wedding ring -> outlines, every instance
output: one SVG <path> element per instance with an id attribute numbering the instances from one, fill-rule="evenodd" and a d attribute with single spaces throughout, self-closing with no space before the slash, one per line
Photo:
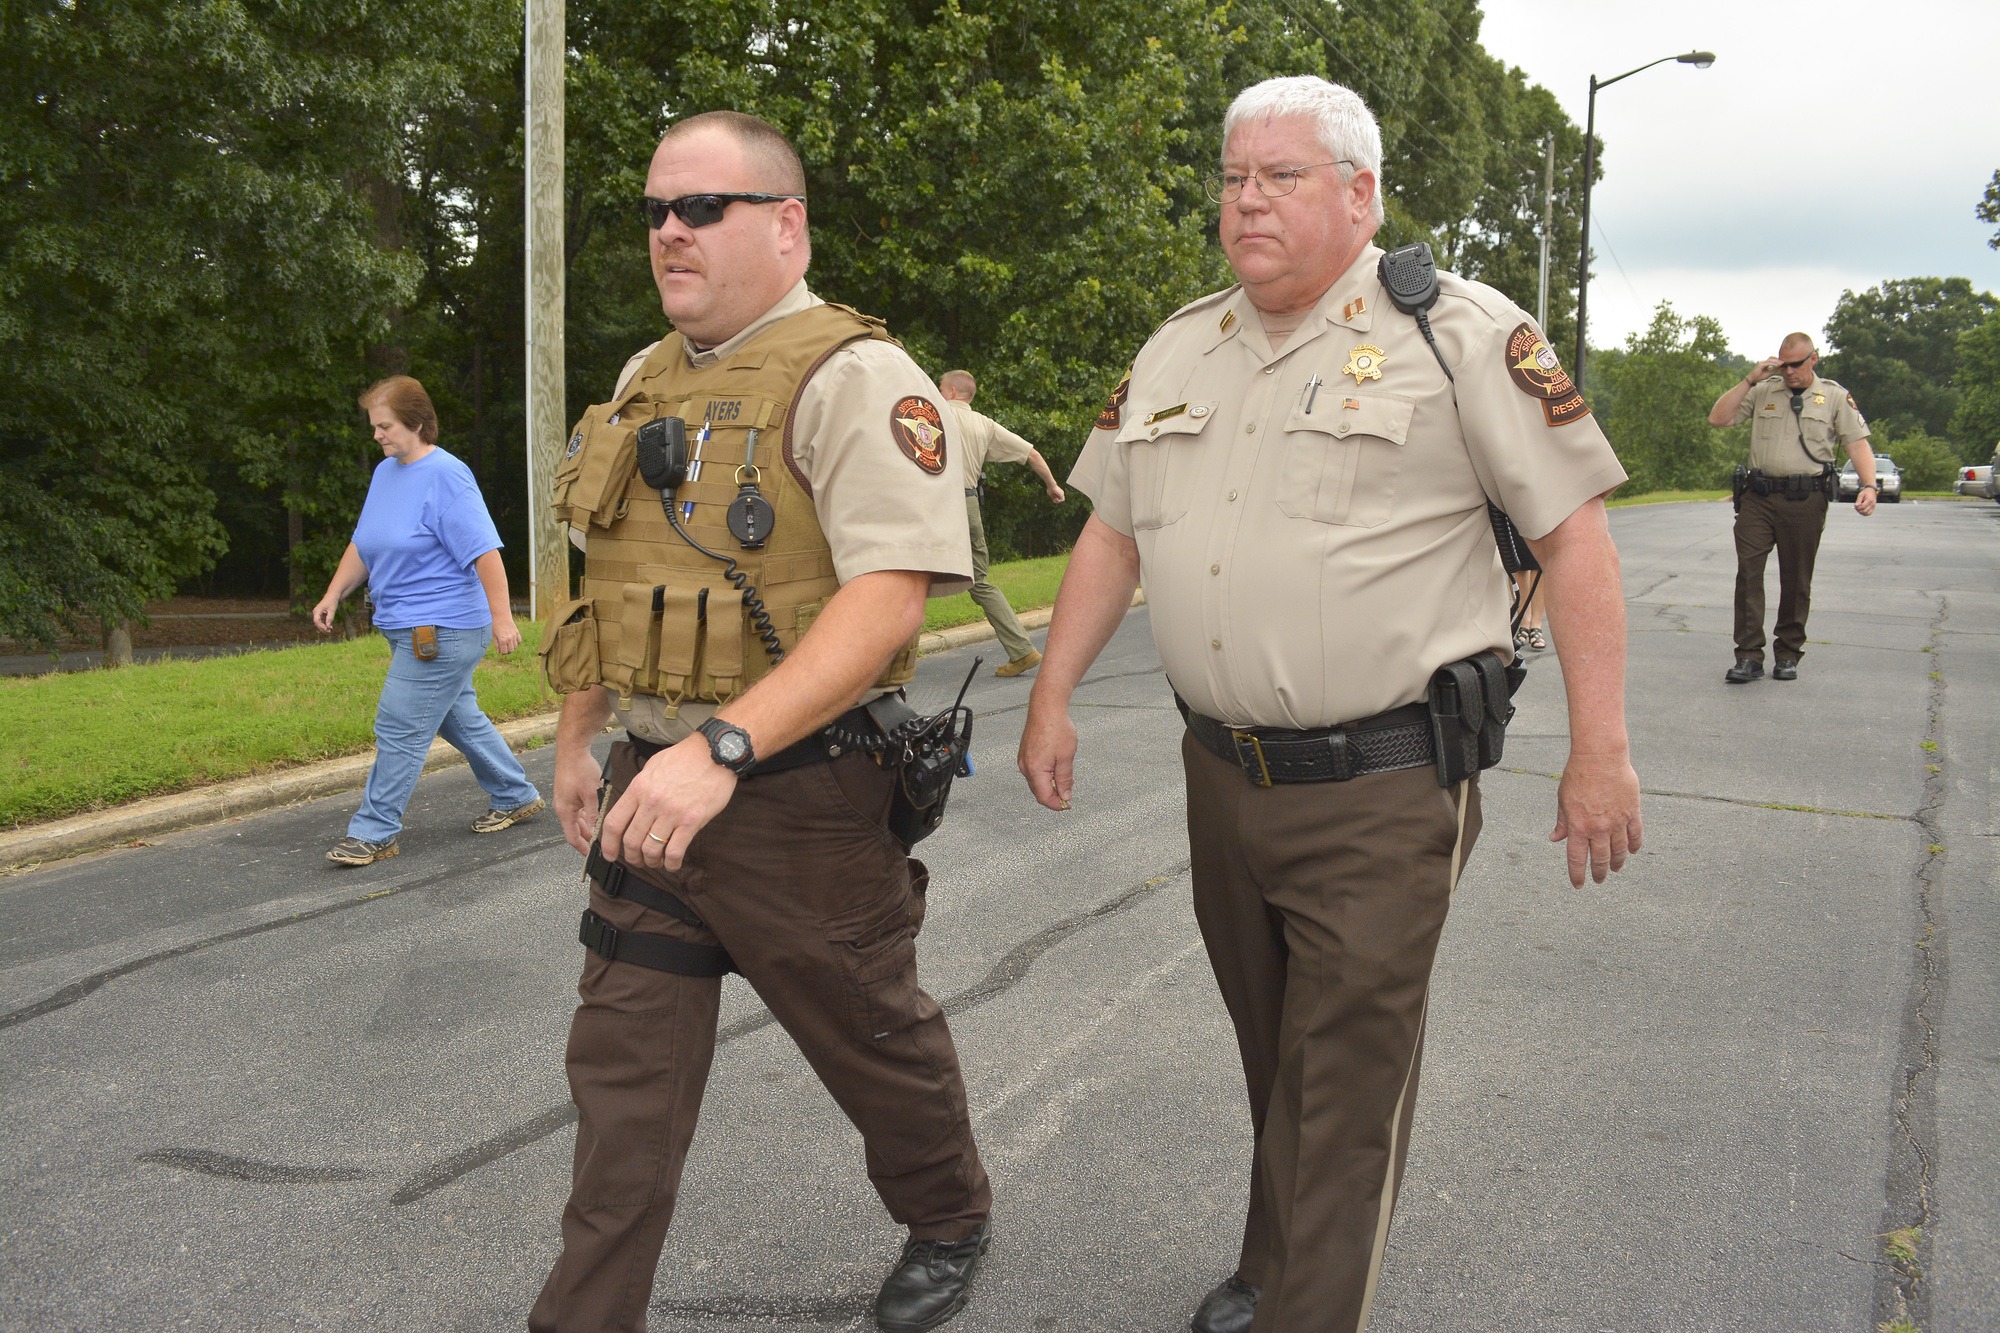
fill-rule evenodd
<path id="1" fill-rule="evenodd" d="M 669 840 L 659 837 L 650 831 L 645 834 L 646 838 L 663 845 Z"/>

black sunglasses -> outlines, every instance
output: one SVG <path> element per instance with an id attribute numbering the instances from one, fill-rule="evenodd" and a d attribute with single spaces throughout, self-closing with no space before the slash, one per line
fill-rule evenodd
<path id="1" fill-rule="evenodd" d="M 1795 370 L 1801 368 L 1814 359 L 1818 353 L 1814 351 L 1799 359 L 1779 362 L 1780 366 L 1786 369 Z"/>
<path id="2" fill-rule="evenodd" d="M 721 221 L 729 204 L 735 202 L 762 204 L 796 199 L 803 201 L 805 196 L 751 192 L 692 194 L 669 200 L 644 197 L 644 211 L 649 228 L 656 230 L 664 226 L 669 214 L 678 215 L 689 228 L 701 228 Z"/>

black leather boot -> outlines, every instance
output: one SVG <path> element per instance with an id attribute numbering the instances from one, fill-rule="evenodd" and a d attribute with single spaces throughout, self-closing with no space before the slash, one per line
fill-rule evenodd
<path id="1" fill-rule="evenodd" d="M 1208 1293 L 1190 1321 L 1190 1333 L 1247 1333 L 1251 1326 L 1260 1288 L 1243 1282 L 1233 1275 Z"/>
<path id="2" fill-rule="evenodd" d="M 1734 664 L 1725 674 L 1725 680 L 1729 683 L 1747 683 L 1761 679 L 1765 675 L 1762 660 L 1744 657 L 1738 657 Z"/>
<path id="3" fill-rule="evenodd" d="M 990 1217 L 973 1236 L 959 1241 L 906 1239 L 899 1261 L 885 1281 L 877 1297 L 875 1310 L 878 1326 L 887 1333 L 917 1333 L 938 1327 L 952 1319 L 966 1303 L 970 1280 L 991 1240 Z"/>

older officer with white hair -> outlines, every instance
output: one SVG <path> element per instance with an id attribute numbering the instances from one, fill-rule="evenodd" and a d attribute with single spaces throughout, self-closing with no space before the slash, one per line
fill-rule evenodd
<path id="1" fill-rule="evenodd" d="M 1478 769 L 1498 756 L 1434 740 L 1433 723 L 1473 697 L 1504 718 L 1511 647 L 1505 577 L 1489 524 L 1489 502 L 1509 513 L 1542 565 L 1567 696 L 1571 742 L 1550 837 L 1567 841 L 1571 883 L 1619 869 L 1641 842 L 1639 794 L 1623 721 L 1624 618 L 1617 561 L 1602 500 L 1626 475 L 1534 321 L 1498 291 L 1445 274 L 1425 326 L 1391 302 L 1372 239 L 1382 220 L 1379 128 L 1353 91 L 1308 76 L 1271 80 L 1244 91 L 1226 113 L 1222 171 L 1208 183 L 1236 285 L 1182 308 L 1144 345 L 1089 438 L 1069 481 L 1095 502 L 1060 592 L 1019 755 L 1036 799 L 1057 811 L 1070 805 L 1077 737 L 1067 703 L 1144 580 L 1157 647 L 1188 725 L 1183 743 L 1195 913 L 1239 1040 L 1256 1143 L 1244 1239 L 1235 1273 L 1207 1295 L 1191 1323 L 1197 1333 L 1357 1330 L 1366 1325 L 1406 1156 L 1424 1033 L 1430 971 L 1454 887 L 1480 827 Z"/>

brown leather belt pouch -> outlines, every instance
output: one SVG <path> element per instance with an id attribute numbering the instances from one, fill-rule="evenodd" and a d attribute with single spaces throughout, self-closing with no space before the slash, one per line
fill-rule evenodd
<path id="1" fill-rule="evenodd" d="M 427 662 L 435 660 L 439 654 L 439 645 L 436 627 L 425 625 L 412 628 L 412 650 L 415 657 L 419 660 Z"/>

